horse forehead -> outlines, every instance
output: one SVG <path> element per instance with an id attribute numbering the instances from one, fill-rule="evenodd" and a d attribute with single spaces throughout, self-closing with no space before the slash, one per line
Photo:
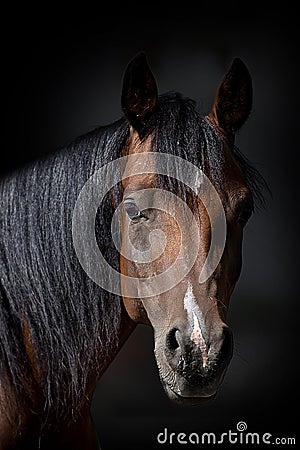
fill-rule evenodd
<path id="1" fill-rule="evenodd" d="M 122 184 L 124 189 L 132 191 L 156 187 L 157 181 L 155 158 L 149 158 L 148 153 L 155 151 L 152 144 L 153 135 L 150 134 L 145 140 L 141 141 L 136 131 L 131 130 L 124 149 L 124 155 L 138 155 L 138 159 L 133 158 L 128 160 L 123 173 Z M 239 192 L 247 189 L 247 184 L 242 170 L 236 160 L 228 143 L 223 142 L 222 149 L 222 156 L 223 162 L 220 174 L 221 184 L 217 190 L 223 205 L 227 203 L 230 198 L 234 196 Z M 200 169 L 196 174 L 192 188 L 195 194 L 201 193 L 201 188 L 203 181 L 203 173 Z M 206 211 L 201 201 L 193 196 L 195 200 L 189 205 L 194 212 L 201 211 L 202 217 L 206 216 Z M 215 186 L 214 180 L 208 172 L 206 175 Z"/>

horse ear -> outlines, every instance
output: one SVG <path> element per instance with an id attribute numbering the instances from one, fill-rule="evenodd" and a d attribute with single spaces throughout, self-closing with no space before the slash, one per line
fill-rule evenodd
<path id="1" fill-rule="evenodd" d="M 246 66 L 239 58 L 235 58 L 232 63 L 230 68 L 217 90 L 217 91 L 214 103 L 210 116 L 223 130 L 230 134 L 232 134 L 241 128 L 241 127 L 249 116 L 252 106 L 252 82 L 250 74 Z"/>
<path id="2" fill-rule="evenodd" d="M 156 82 L 147 62 L 145 54 L 141 52 L 130 62 L 124 74 L 122 91 L 121 102 L 123 112 L 129 123 L 133 128 L 139 132 L 143 127 L 148 116 L 152 113 L 156 106 L 158 97 L 158 91 Z"/>

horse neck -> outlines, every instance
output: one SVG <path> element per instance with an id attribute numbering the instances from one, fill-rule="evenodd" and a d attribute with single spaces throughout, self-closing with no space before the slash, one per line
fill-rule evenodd
<path id="1" fill-rule="evenodd" d="M 10 401 L 7 395 L 7 386 L 4 393 L 3 386 L 0 385 L 0 399 L 1 403 L 0 416 L 0 448 L 4 450 L 12 448 L 39 448 L 38 445 L 45 449 L 56 448 L 56 450 L 65 449 L 67 443 L 69 448 L 76 450 L 80 450 L 84 448 L 87 450 L 95 450 L 99 449 L 99 445 L 96 433 L 92 423 L 90 412 L 90 405 L 95 387 L 100 378 L 132 332 L 136 325 L 128 316 L 122 303 L 121 313 L 120 328 L 118 344 L 108 358 L 106 358 L 100 370 L 89 374 L 89 381 L 86 394 L 86 401 L 82 408 L 76 415 L 76 419 L 66 418 L 62 421 L 58 421 L 55 417 L 48 417 L 48 423 L 44 426 L 42 417 L 34 411 L 40 410 L 44 400 L 37 395 L 30 406 L 26 401 L 19 404 L 20 408 L 16 409 L 13 407 L 14 403 Z"/>

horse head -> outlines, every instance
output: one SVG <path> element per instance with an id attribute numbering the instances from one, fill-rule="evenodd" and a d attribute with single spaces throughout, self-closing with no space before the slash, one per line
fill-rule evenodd
<path id="1" fill-rule="evenodd" d="M 155 354 L 161 380 L 170 399 L 186 403 L 197 403 L 214 396 L 223 378 L 232 356 L 233 344 L 232 332 L 226 322 L 229 300 L 240 273 L 242 261 L 241 256 L 243 229 L 253 210 L 253 198 L 243 171 L 233 153 L 235 135 L 249 115 L 252 103 L 252 87 L 250 74 L 243 62 L 236 58 L 218 88 L 212 110 L 207 116 L 201 118 L 189 101 L 175 95 L 159 97 L 156 82 L 144 55 L 140 54 L 129 64 L 124 77 L 122 96 L 122 105 L 125 116 L 130 126 L 130 133 L 126 145 L 126 154 L 130 157 L 124 170 L 123 187 L 121 273 L 136 280 L 136 286 L 129 289 L 125 279 L 122 284 L 123 300 L 127 312 L 133 321 L 152 325 L 155 338 Z M 183 179 L 173 182 L 186 160 L 193 161 L 196 170 L 192 177 L 193 167 L 185 169 L 190 181 L 187 186 Z M 176 165 L 175 170 L 168 174 L 166 168 L 158 170 L 162 156 L 170 155 L 165 164 Z M 217 228 L 223 237 L 223 245 L 211 239 Z M 208 271 L 207 260 L 209 256 L 214 262 L 213 270 Z M 178 159 L 173 146 L 180 148 L 180 155 L 185 157 Z"/>

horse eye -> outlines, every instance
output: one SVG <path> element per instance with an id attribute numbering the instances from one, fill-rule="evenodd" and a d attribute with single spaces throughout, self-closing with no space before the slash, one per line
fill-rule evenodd
<path id="1" fill-rule="evenodd" d="M 240 223 L 244 227 L 250 218 L 253 212 L 253 204 L 251 203 L 247 203 L 241 207 L 238 217 L 239 224 Z"/>
<path id="2" fill-rule="evenodd" d="M 125 199 L 124 202 L 124 207 L 130 219 L 131 220 L 136 221 L 146 217 L 138 208 L 137 206 L 132 199 Z"/>

